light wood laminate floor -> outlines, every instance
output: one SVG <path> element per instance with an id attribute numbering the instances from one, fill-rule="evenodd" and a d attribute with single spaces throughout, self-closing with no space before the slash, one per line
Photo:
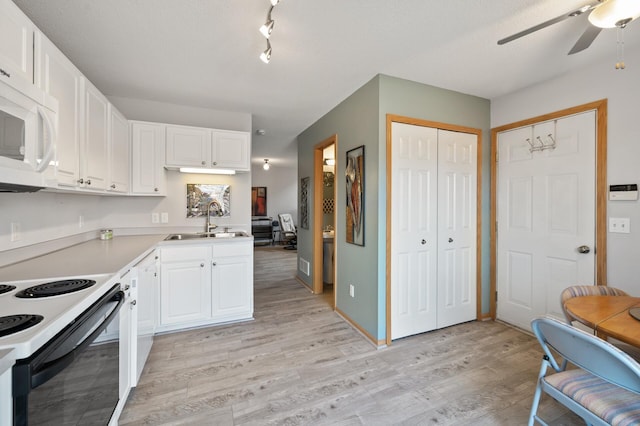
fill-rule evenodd
<path id="1" fill-rule="evenodd" d="M 137 388 L 133 390 L 120 420 L 121 425 L 427 425 L 526 425 L 542 353 L 536 340 L 531 336 L 497 322 L 472 322 L 395 341 L 389 348 L 377 349 L 332 311 L 331 296 L 315 296 L 295 280 L 296 252 L 275 247 L 255 249 L 255 321 L 157 336 L 152 351 Z M 548 397 L 543 397 L 541 412 L 552 425 L 582 425 L 581 420 Z"/>

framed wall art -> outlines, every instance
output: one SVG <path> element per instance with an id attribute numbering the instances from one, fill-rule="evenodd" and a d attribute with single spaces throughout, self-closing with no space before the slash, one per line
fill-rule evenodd
<path id="1" fill-rule="evenodd" d="M 267 216 L 267 187 L 252 187 L 252 216 Z"/>
<path id="2" fill-rule="evenodd" d="M 308 193 L 309 189 L 310 177 L 301 178 L 300 191 L 300 203 L 299 216 L 300 214 L 299 226 L 304 229 L 309 229 L 309 208 Z"/>
<path id="3" fill-rule="evenodd" d="M 364 246 L 364 223 L 365 219 L 364 198 L 364 168 L 365 156 L 364 145 L 360 146 L 346 152 L 346 168 L 345 172 L 346 178 L 346 242 L 357 245 Z"/>

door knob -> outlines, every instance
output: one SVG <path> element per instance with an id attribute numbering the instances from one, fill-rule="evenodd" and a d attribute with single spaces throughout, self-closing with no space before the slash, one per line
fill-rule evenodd
<path id="1" fill-rule="evenodd" d="M 426 240 L 424 239 L 422 239 L 421 242 L 422 245 L 425 245 L 426 244 Z"/>
<path id="2" fill-rule="evenodd" d="M 584 254 L 589 253 L 590 251 L 590 247 L 586 245 L 581 245 L 583 246 L 579 246 L 577 250 L 578 250 L 579 253 Z"/>

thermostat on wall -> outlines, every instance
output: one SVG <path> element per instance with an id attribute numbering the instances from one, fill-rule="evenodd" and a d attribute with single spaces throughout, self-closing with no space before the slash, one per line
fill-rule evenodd
<path id="1" fill-rule="evenodd" d="M 613 201 L 628 200 L 638 200 L 638 184 L 623 184 L 621 185 L 610 185 L 609 194 L 609 200 Z"/>

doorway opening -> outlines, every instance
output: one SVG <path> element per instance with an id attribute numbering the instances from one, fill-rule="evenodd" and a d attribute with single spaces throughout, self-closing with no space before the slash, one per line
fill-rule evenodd
<path id="1" fill-rule="evenodd" d="M 336 265 L 336 247 L 335 243 L 337 235 L 336 228 L 336 182 L 335 175 L 337 168 L 336 154 L 337 150 L 337 135 L 334 135 L 316 145 L 314 153 L 314 186 L 313 209 L 313 282 L 312 289 L 314 294 L 323 294 L 334 308 L 335 307 Z"/>

